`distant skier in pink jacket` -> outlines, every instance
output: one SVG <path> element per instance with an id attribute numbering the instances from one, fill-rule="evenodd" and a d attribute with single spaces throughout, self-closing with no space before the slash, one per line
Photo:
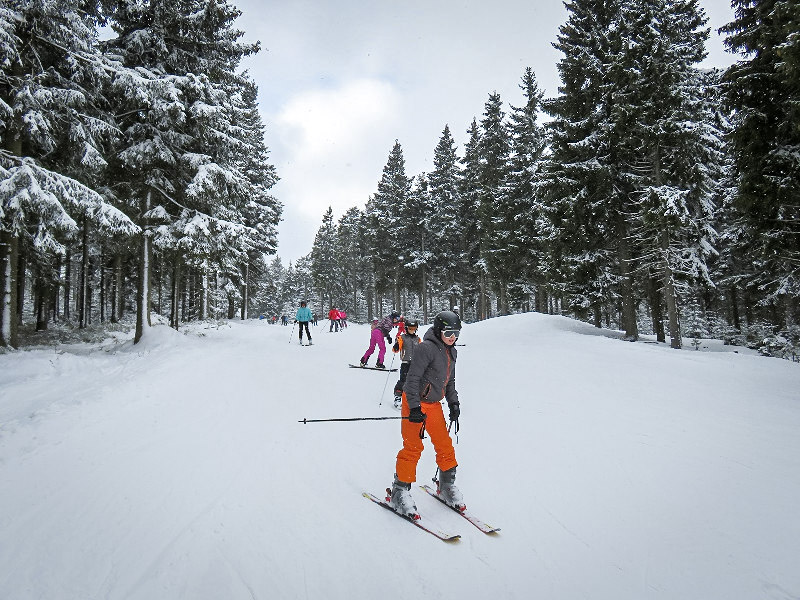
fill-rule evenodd
<path id="1" fill-rule="evenodd" d="M 386 348 L 384 338 L 391 344 L 392 342 L 391 331 L 401 319 L 401 315 L 394 310 L 391 314 L 380 320 L 375 319 L 372 323 L 372 330 L 370 340 L 370 346 L 361 359 L 360 363 L 362 367 L 366 366 L 369 359 L 373 353 L 376 346 L 379 350 L 376 367 L 381 369 L 385 368 L 384 359 Z"/>

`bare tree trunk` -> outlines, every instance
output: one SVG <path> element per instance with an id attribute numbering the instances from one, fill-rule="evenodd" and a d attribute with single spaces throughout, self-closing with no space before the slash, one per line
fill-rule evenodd
<path id="1" fill-rule="evenodd" d="M 172 276 L 170 311 L 170 326 L 178 331 L 179 325 L 179 306 L 180 284 L 180 260 L 176 257 L 174 261 Z"/>
<path id="2" fill-rule="evenodd" d="M 183 286 L 181 296 L 181 303 L 180 322 L 186 322 L 192 319 L 192 295 L 193 271 L 190 267 L 182 278 Z"/>
<path id="3" fill-rule="evenodd" d="M 101 244 L 101 251 L 99 265 L 100 263 L 100 282 L 99 286 L 100 294 L 99 298 L 100 318 L 101 323 L 105 322 L 106 287 L 105 273 L 106 271 L 105 264 L 105 256 L 104 245 Z"/>
<path id="4" fill-rule="evenodd" d="M 733 326 L 738 330 L 736 331 L 741 331 L 741 327 L 740 316 L 738 306 L 738 290 L 734 284 L 730 289 L 730 298 L 731 314 L 732 322 Z"/>
<path id="5" fill-rule="evenodd" d="M 18 347 L 18 331 L 19 327 L 18 308 L 18 262 L 20 242 L 19 237 L 11 231 L 0 228 L 0 346 L 9 347 Z M 3 136 L 3 148 L 13 156 L 22 157 L 22 139 L 14 135 L 11 130 L 7 128 Z M 23 74 L 23 66 L 20 61 L 11 61 L 10 73 L 15 76 Z M 7 209 L 4 218 L 9 222 L 13 221 L 12 209 Z M 10 98 L 0 98 L 7 106 L 10 102 Z"/>
<path id="6" fill-rule="evenodd" d="M 88 284 L 89 257 L 88 246 L 88 218 L 84 216 L 83 220 L 82 235 L 82 253 L 81 264 L 80 283 L 78 299 L 79 328 L 82 329 L 87 326 L 87 316 L 86 303 Z"/>
<path id="7" fill-rule="evenodd" d="M 677 349 L 682 348 L 682 341 L 678 310 L 677 300 L 673 273 L 669 263 L 669 257 L 668 257 L 670 237 L 668 231 L 663 231 L 661 235 L 661 247 L 663 254 L 663 291 L 666 303 L 669 323 L 669 331 L 671 339 L 671 347 Z"/>
<path id="8" fill-rule="evenodd" d="M 18 324 L 22 326 L 22 321 L 24 309 L 24 302 L 26 279 L 27 259 L 24 244 L 19 243 L 18 247 L 17 264 L 17 275 L 15 280 L 16 284 L 17 296 L 16 311 Z"/>
<path id="9" fill-rule="evenodd" d="M 138 343 L 144 334 L 145 328 L 151 326 L 150 317 L 150 287 L 149 283 L 150 271 L 150 241 L 147 229 L 143 224 L 142 229 L 138 270 L 137 297 L 137 316 L 134 343 Z M 148 190 L 146 196 L 142 202 L 142 214 L 145 214 L 150 208 L 152 191 Z"/>
<path id="10" fill-rule="evenodd" d="M 71 292 L 71 251 L 68 249 L 65 256 L 65 267 L 64 290 L 63 298 L 64 312 L 64 320 L 69 322 L 70 316 L 71 302 L 70 298 Z"/>
<path id="11" fill-rule="evenodd" d="M 427 278 L 427 270 L 423 265 L 422 271 L 422 275 L 421 294 L 420 301 L 421 307 L 423 311 L 423 323 L 428 323 L 428 315 L 427 302 L 428 294 L 427 287 L 428 283 Z"/>
<path id="12" fill-rule="evenodd" d="M 16 271 L 18 238 L 9 232 L 0 231 L 0 279 L 2 298 L 0 305 L 0 346 L 9 347 L 18 347 L 18 331 L 16 281 Z"/>
<path id="13" fill-rule="evenodd" d="M 636 309 L 633 294 L 633 278 L 629 243 L 626 223 L 624 221 L 624 216 L 620 215 L 619 220 L 619 249 L 618 247 L 621 282 L 620 289 L 622 300 L 622 323 L 625 334 L 625 339 L 629 341 L 638 341 L 638 327 L 636 317 Z"/>
<path id="14" fill-rule="evenodd" d="M 208 317 L 209 287 L 208 272 L 206 264 L 202 268 L 202 278 L 201 283 L 202 287 L 200 295 L 200 319 L 205 321 Z"/>
<path id="15" fill-rule="evenodd" d="M 165 270 L 165 262 L 162 255 L 159 260 L 159 256 L 157 253 L 153 263 L 152 270 L 156 272 L 157 292 L 157 298 L 156 309 L 157 313 L 162 315 L 164 314 L 163 307 L 163 297 Z M 158 264 L 156 264 L 155 260 L 158 260 Z"/>
<path id="16" fill-rule="evenodd" d="M 95 265 L 95 259 L 90 256 L 88 263 L 86 294 L 86 321 L 87 325 L 93 324 L 92 317 L 94 305 L 93 304 L 94 281 Z"/>
<path id="17" fill-rule="evenodd" d="M 19 241 L 17 236 L 0 231 L 0 247 L 4 248 L 5 252 L 3 274 L 2 324 L 0 338 L 0 343 L 5 346 L 18 347 L 18 336 L 19 320 L 17 316 L 17 268 Z"/>
<path id="18" fill-rule="evenodd" d="M 227 318 L 232 320 L 235 316 L 236 310 L 234 299 L 233 296 L 229 294 L 228 297 L 228 307 Z"/>
<path id="19" fill-rule="evenodd" d="M 56 280 L 51 296 L 51 307 L 52 319 L 54 323 L 58 322 L 59 317 L 60 299 L 60 289 L 62 273 L 62 258 L 60 254 L 56 258 L 55 268 Z"/>
<path id="20" fill-rule="evenodd" d="M 44 282 L 44 277 L 40 276 L 35 295 L 36 301 L 36 331 L 43 331 L 47 330 L 48 320 L 48 314 L 46 309 L 48 297 L 48 290 L 49 286 Z"/>
<path id="21" fill-rule="evenodd" d="M 660 292 L 657 279 L 653 276 L 649 274 L 648 279 L 648 287 L 649 303 L 651 311 L 652 326 L 657 338 L 657 342 L 665 342 L 665 333 L 663 321 L 662 302 L 662 296 Z"/>
<path id="22" fill-rule="evenodd" d="M 122 292 L 122 264 L 121 255 L 118 251 L 114 257 L 112 270 L 111 289 L 111 312 L 110 319 L 112 323 L 117 323 L 121 316 Z"/>
<path id="23" fill-rule="evenodd" d="M 509 284 L 507 279 L 503 277 L 500 283 L 501 295 L 501 300 L 502 314 L 509 315 L 510 313 L 509 290 L 508 292 Z"/>
<path id="24" fill-rule="evenodd" d="M 242 295 L 241 320 L 246 320 L 248 317 L 249 289 L 249 261 L 245 264 L 244 273 L 244 280 L 243 284 Z"/>
<path id="25" fill-rule="evenodd" d="M 479 304 L 479 320 L 484 320 L 488 318 L 487 295 L 486 284 L 486 274 L 482 271 L 479 276 L 479 291 L 480 295 Z"/>

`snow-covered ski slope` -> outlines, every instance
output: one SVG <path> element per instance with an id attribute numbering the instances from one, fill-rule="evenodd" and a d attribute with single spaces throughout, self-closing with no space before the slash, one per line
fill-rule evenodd
<path id="1" fill-rule="evenodd" d="M 314 346 L 301 349 L 289 328 L 258 321 L 189 326 L 184 334 L 159 325 L 135 348 L 128 340 L 0 354 L 0 598 L 7 600 L 176 600 L 417 598 L 591 600 L 783 600 L 800 597 L 800 365 L 706 342 L 702 351 L 620 341 L 619 335 L 561 317 L 526 314 L 466 325 L 459 343 L 458 387 L 462 404 L 458 481 L 470 510 L 503 530 L 488 537 L 415 486 L 411 489 L 420 511 L 463 537 L 447 545 L 365 500 L 362 491 L 380 494 L 391 481 L 400 440 L 398 420 L 301 424 L 299 419 L 397 415 L 391 404 L 395 376 L 349 368 L 368 346 L 369 327 L 355 325 L 330 335 L 327 321 L 314 330 Z M 429 444 L 419 465 L 419 484 L 430 482 L 436 467 Z"/>

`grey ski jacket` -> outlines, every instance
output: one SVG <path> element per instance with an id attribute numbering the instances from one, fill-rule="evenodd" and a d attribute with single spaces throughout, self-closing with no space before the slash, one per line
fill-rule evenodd
<path id="1" fill-rule="evenodd" d="M 455 365 L 457 357 L 457 350 L 452 346 L 447 346 L 433 332 L 431 327 L 424 335 L 423 342 L 415 348 L 414 353 L 405 382 L 404 390 L 410 408 L 419 407 L 421 402 L 434 403 L 446 398 L 448 404 L 458 403 L 458 394 L 455 387 Z"/>

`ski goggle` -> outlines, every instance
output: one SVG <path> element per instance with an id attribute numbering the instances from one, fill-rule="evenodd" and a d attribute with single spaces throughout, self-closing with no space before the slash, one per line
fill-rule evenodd
<path id="1" fill-rule="evenodd" d="M 449 338 L 455 336 L 457 340 L 458 339 L 460 332 L 460 330 L 456 329 L 446 329 L 442 331 L 442 335 Z"/>

